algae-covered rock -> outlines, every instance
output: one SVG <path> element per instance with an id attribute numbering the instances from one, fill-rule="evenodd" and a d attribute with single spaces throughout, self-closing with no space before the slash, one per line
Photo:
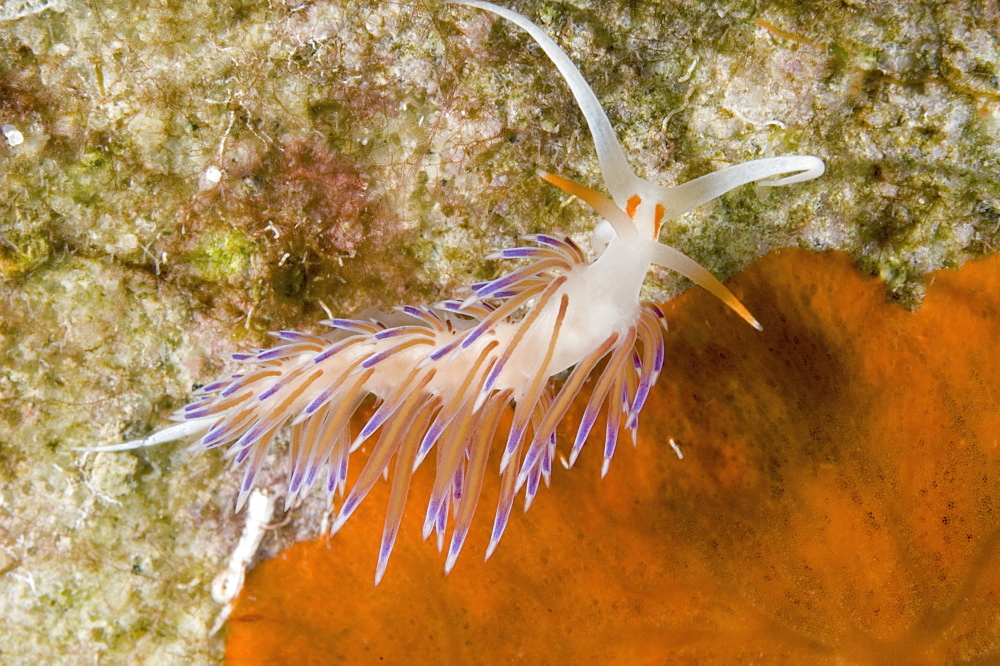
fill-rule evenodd
<path id="1" fill-rule="evenodd" d="M 231 514 L 236 482 L 220 454 L 194 455 L 175 445 L 120 454 L 83 454 L 73 447 L 113 443 L 152 432 L 199 385 L 226 370 L 226 352 L 266 342 L 266 330 L 313 327 L 325 316 L 441 298 L 459 285 L 494 275 L 499 266 L 480 257 L 526 233 L 561 230 L 583 239 L 595 221 L 588 211 L 535 178 L 536 166 L 602 188 L 590 136 L 563 80 L 523 33 L 481 11 L 429 2 L 257 2 L 128 4 L 6 0 L 0 6 L 0 580 L 0 661 L 206 662 L 221 657 L 221 634 L 209 633 L 221 609 L 210 590 L 242 532 L 245 516 Z M 747 187 L 669 225 L 662 236 L 725 278 L 774 247 L 845 248 L 910 308 L 919 304 L 923 273 L 995 251 L 1000 235 L 1000 91 L 1000 21 L 994 2 L 816 3 L 719 0 L 712 2 L 512 2 L 557 39 L 594 85 L 639 175 L 670 185 L 748 159 L 791 153 L 818 154 L 829 168 L 819 181 L 766 191 Z M 264 537 L 262 554 L 320 530 L 325 506 L 317 497 Z M 667 296 L 685 285 L 665 273 L 649 289 Z"/>

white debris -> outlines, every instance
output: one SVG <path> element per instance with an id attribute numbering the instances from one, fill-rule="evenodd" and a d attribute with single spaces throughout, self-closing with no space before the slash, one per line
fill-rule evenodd
<path id="1" fill-rule="evenodd" d="M 247 569 L 252 562 L 273 515 L 275 500 L 271 495 L 262 490 L 254 489 L 249 498 L 246 524 L 240 539 L 231 555 L 226 569 L 214 579 L 211 589 L 213 599 L 224 607 L 217 618 L 212 629 L 213 634 L 219 630 L 228 618 L 232 608 L 232 602 L 242 589 Z"/>
<path id="2" fill-rule="evenodd" d="M 210 189 L 220 182 L 222 175 L 221 169 L 214 165 L 209 165 L 201 174 L 199 180 L 199 188 L 202 190 Z"/>
<path id="3" fill-rule="evenodd" d="M 24 142 L 24 136 L 13 124 L 5 124 L 0 126 L 0 130 L 11 147 L 18 146 Z"/>

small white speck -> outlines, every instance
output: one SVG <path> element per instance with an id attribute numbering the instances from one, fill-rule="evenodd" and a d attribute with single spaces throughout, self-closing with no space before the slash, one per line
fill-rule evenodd
<path id="1" fill-rule="evenodd" d="M 679 459 L 683 459 L 683 454 L 681 450 L 676 442 L 673 438 L 669 438 L 669 443 L 672 448 L 678 457 Z"/>
<path id="2" fill-rule="evenodd" d="M 35 581 L 33 575 L 27 571 L 22 572 L 14 571 L 7 574 L 13 578 L 26 584 L 34 595 L 37 597 L 38 593 L 35 585 Z"/>
<path id="3" fill-rule="evenodd" d="M 6 138 L 9 145 L 13 147 L 22 144 L 24 140 L 23 134 L 12 124 L 5 124 L 0 126 L 0 130 Z"/>
<path id="4" fill-rule="evenodd" d="M 206 190 L 211 188 L 218 184 L 222 177 L 222 172 L 216 165 L 209 165 L 202 173 L 199 179 L 199 186 L 201 190 Z"/>

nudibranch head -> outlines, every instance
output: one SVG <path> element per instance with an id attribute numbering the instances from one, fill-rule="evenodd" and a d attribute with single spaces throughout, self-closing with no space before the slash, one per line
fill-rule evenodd
<path id="1" fill-rule="evenodd" d="M 526 509 L 543 481 L 548 484 L 556 458 L 557 430 L 576 399 L 587 401 L 569 451 L 568 462 L 572 466 L 594 429 L 602 424 L 605 474 L 623 432 L 636 442 L 639 414 L 664 365 L 664 313 L 638 296 L 650 264 L 666 266 L 702 285 L 758 330 L 761 326 L 727 288 L 691 258 L 657 241 L 661 223 L 737 186 L 755 181 L 774 186 L 813 178 L 823 171 L 823 162 L 811 156 L 771 157 L 731 167 L 674 187 L 658 187 L 634 175 L 594 94 L 569 58 L 539 28 L 520 15 L 479 0 L 459 0 L 505 17 L 529 32 L 565 76 L 591 127 L 610 197 L 559 176 L 543 173 L 542 178 L 584 201 L 604 219 L 590 254 L 568 238 L 543 233 L 526 237 L 528 245 L 500 250 L 490 258 L 527 262 L 495 279 L 472 285 L 456 298 L 427 307 L 405 306 L 391 312 L 322 321 L 330 330 L 320 335 L 280 330 L 276 346 L 231 355 L 237 371 L 196 391 L 193 401 L 172 416 L 178 423 L 142 439 L 90 450 L 116 451 L 154 445 L 194 435 L 196 449 L 225 448 L 234 465 L 244 468 L 237 508 L 247 500 L 273 442 L 287 428 L 290 466 L 286 509 L 316 484 L 341 499 L 332 531 L 343 526 L 376 482 L 391 469 L 391 488 L 375 580 L 383 576 L 405 507 L 412 473 L 434 455 L 434 481 L 422 528 L 425 539 L 434 533 L 440 550 L 451 527 L 445 569 L 450 571 L 465 543 L 488 471 L 490 455 L 504 412 L 511 411 L 511 422 L 499 448 L 500 492 L 486 557 L 494 551 L 506 527 L 516 495 L 523 489 Z M 367 442 L 367 453 L 356 476 L 349 474 L 349 466 Z M 358 425 L 360 405 L 373 395 L 374 410 Z"/>
<path id="2" fill-rule="evenodd" d="M 753 326 L 760 329 L 760 325 L 747 310 L 719 281 L 701 266 L 675 249 L 655 242 L 665 221 L 679 216 L 742 185 L 757 182 L 763 186 L 781 186 L 813 179 L 825 172 L 825 163 L 815 156 L 795 155 L 758 159 L 716 171 L 676 186 L 663 187 L 638 177 L 629 164 L 608 118 L 594 92 L 572 61 L 547 34 L 525 17 L 510 10 L 482 0 L 450 0 L 454 3 L 482 9 L 507 19 L 527 32 L 535 40 L 565 78 L 591 131 L 605 184 L 612 196 L 613 201 L 586 187 L 555 176 L 543 175 L 545 179 L 583 200 L 611 225 L 613 236 L 602 223 L 595 228 L 594 247 L 600 252 L 614 238 L 630 241 L 634 240 L 633 230 L 637 231 L 640 238 L 654 242 L 643 246 L 636 242 L 636 260 L 649 256 L 649 263 L 657 263 L 680 273 L 711 292 Z"/>

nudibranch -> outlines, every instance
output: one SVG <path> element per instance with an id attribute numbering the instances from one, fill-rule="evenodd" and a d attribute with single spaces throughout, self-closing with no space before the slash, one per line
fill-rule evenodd
<path id="1" fill-rule="evenodd" d="M 664 314 L 656 304 L 640 301 L 640 290 L 651 264 L 677 271 L 713 293 L 751 325 L 761 326 L 725 286 L 685 254 L 656 241 L 661 223 L 745 183 L 785 175 L 762 185 L 782 185 L 818 177 L 825 167 L 819 158 L 799 155 L 758 160 L 718 171 L 675 187 L 658 187 L 634 175 L 598 100 L 568 56 L 526 17 L 489 3 L 466 0 L 457 3 L 488 10 L 520 26 L 533 37 L 567 80 L 593 135 L 610 200 L 592 189 L 544 172 L 542 178 L 584 201 L 601 216 L 589 253 L 568 238 L 544 234 L 527 236 L 528 245 L 500 250 L 489 258 L 527 261 L 502 277 L 470 286 L 453 300 L 320 322 L 332 330 L 321 335 L 281 330 L 276 347 L 232 354 L 239 371 L 199 388 L 192 402 L 171 416 L 178 423 L 141 439 L 88 450 L 115 451 L 147 447 L 196 435 L 196 450 L 226 446 L 234 465 L 244 469 L 236 510 L 243 506 L 272 442 L 287 428 L 290 465 L 286 509 L 319 481 L 328 494 L 342 497 L 332 530 L 343 525 L 381 476 L 392 468 L 390 495 L 376 570 L 376 585 L 384 573 L 406 503 L 411 475 L 432 454 L 436 475 L 423 523 L 423 538 L 436 534 L 439 550 L 451 525 L 445 571 L 451 571 L 466 539 L 486 476 L 491 447 L 504 411 L 513 411 L 499 463 L 500 494 L 486 557 L 493 553 L 505 529 L 516 495 L 523 489 L 527 509 L 543 480 L 547 485 L 556 455 L 556 429 L 594 370 L 604 362 L 593 384 L 567 460 L 572 466 L 594 427 L 603 424 L 605 473 L 623 431 L 635 442 L 640 411 L 664 364 Z M 348 466 L 353 453 L 375 438 L 358 474 L 348 489 Z M 373 412 L 360 428 L 351 426 L 356 411 L 367 396 L 375 397 Z"/>

